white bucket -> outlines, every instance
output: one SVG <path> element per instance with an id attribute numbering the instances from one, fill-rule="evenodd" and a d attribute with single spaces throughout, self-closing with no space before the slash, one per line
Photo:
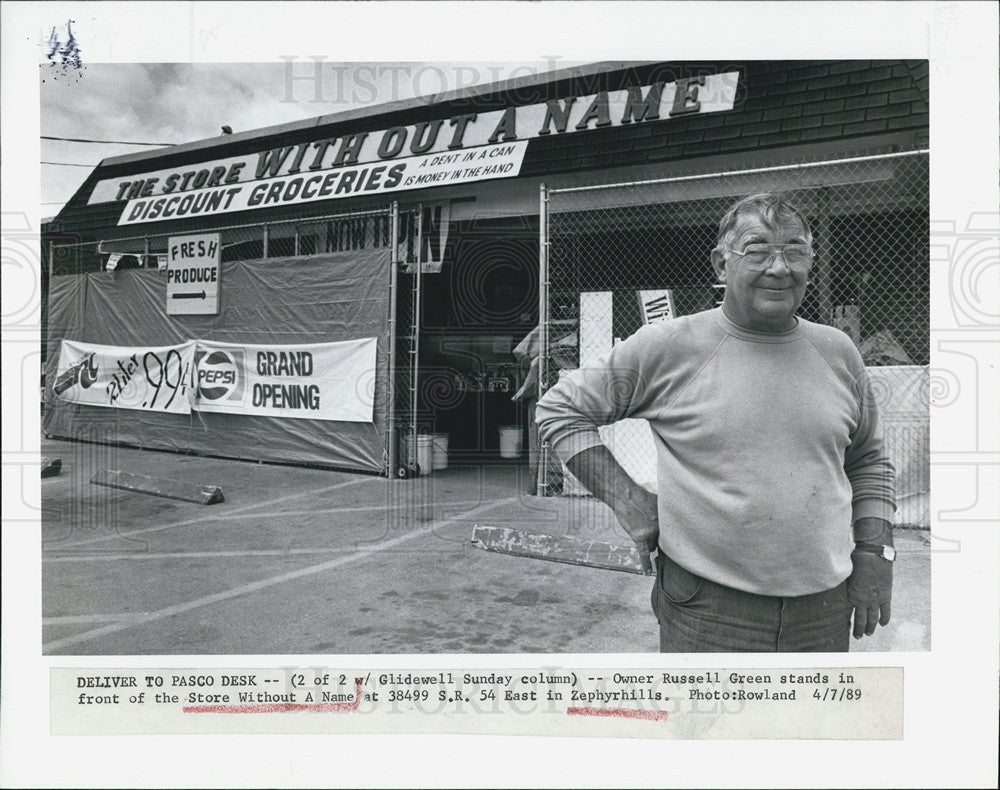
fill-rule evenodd
<path id="1" fill-rule="evenodd" d="M 431 473 L 433 466 L 433 458 L 432 435 L 417 434 L 417 446 L 416 461 L 419 467 L 421 476 Z M 413 439 L 412 435 L 403 436 L 402 453 L 402 462 L 409 465 L 413 460 L 412 443 Z"/>
<path id="2" fill-rule="evenodd" d="M 521 455 L 522 449 L 522 428 L 518 425 L 499 426 L 500 456 L 504 458 L 517 458 Z"/>
<path id="3" fill-rule="evenodd" d="M 436 433 L 431 434 L 432 442 L 432 470 L 442 470 L 447 468 L 448 464 L 448 449 L 449 435 L 445 433 Z"/>

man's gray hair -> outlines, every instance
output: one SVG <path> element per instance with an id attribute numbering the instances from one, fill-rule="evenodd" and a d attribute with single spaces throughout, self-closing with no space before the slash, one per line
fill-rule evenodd
<path id="1" fill-rule="evenodd" d="M 783 195 L 779 193 L 760 193 L 745 197 L 730 208 L 721 220 L 717 242 L 717 248 L 728 247 L 727 240 L 734 230 L 741 215 L 754 214 L 768 227 L 772 228 L 793 219 L 801 224 L 808 240 L 811 244 L 812 236 L 809 224 L 804 214 Z"/>

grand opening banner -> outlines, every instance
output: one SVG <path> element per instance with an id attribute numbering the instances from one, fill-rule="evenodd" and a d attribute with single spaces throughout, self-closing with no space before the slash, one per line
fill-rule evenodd
<path id="1" fill-rule="evenodd" d="M 373 417 L 377 338 L 364 338 L 356 340 L 307 345 L 247 345 L 193 341 L 175 346 L 142 348 L 107 346 L 62 340 L 54 394 L 68 402 L 98 406 L 186 414 L 194 410 L 249 415 L 372 423 Z"/>
<path id="2" fill-rule="evenodd" d="M 373 421 L 377 338 L 372 338 L 308 345 L 248 345 L 197 341 L 197 395 L 194 406 L 198 410 L 238 414 L 369 423 Z"/>

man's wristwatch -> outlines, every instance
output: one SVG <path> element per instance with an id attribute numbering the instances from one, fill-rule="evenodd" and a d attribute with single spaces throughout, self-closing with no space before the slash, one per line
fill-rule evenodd
<path id="1" fill-rule="evenodd" d="M 890 562 L 894 561 L 896 557 L 896 552 L 893 546 L 874 543 L 862 542 L 856 542 L 854 550 L 869 553 L 874 553 L 880 555 L 884 559 Z"/>

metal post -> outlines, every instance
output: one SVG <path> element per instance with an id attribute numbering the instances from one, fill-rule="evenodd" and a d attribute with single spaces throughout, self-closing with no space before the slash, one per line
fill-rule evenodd
<path id="1" fill-rule="evenodd" d="M 419 343 L 419 336 L 421 321 L 421 303 L 422 257 L 422 224 L 423 208 L 421 203 L 417 206 L 416 229 L 416 267 L 414 275 L 414 302 L 412 326 L 413 338 L 411 345 L 411 444 L 413 455 L 413 466 L 416 467 L 418 454 L 417 444 L 418 414 L 418 407 Z"/>
<path id="2" fill-rule="evenodd" d="M 388 390 L 387 394 L 388 410 L 387 450 L 388 454 L 386 471 L 390 481 L 395 477 L 395 466 L 398 462 L 398 441 L 396 425 L 395 383 L 396 373 L 397 325 L 396 311 L 397 307 L 398 267 L 398 226 L 399 220 L 398 203 L 393 200 L 390 217 L 391 233 L 390 245 L 389 316 L 388 320 L 389 342 Z"/>
<path id="3" fill-rule="evenodd" d="M 51 287 L 51 281 L 54 271 L 54 241 L 50 240 L 48 246 L 48 267 L 49 287 Z"/>
<path id="4" fill-rule="evenodd" d="M 548 256 L 549 245 L 548 236 L 548 191 L 545 183 L 540 184 L 539 223 L 539 358 L 538 379 L 538 398 L 541 399 L 547 388 L 549 361 L 549 279 Z M 540 440 L 537 486 L 538 495 L 542 497 L 548 496 L 548 466 L 549 446 L 547 441 Z"/>
<path id="5" fill-rule="evenodd" d="M 817 204 L 816 218 L 812 227 L 814 238 L 819 244 L 814 243 L 816 255 L 814 268 L 811 274 L 816 295 L 818 319 L 819 323 L 830 325 L 833 321 L 831 277 L 831 255 L 829 209 L 829 191 L 827 187 L 820 187 Z"/>
<path id="6" fill-rule="evenodd" d="M 294 244 L 294 256 L 297 257 L 300 255 L 300 231 L 299 226 L 295 225 Z"/>
<path id="7" fill-rule="evenodd" d="M 150 240 L 148 236 L 145 236 L 143 242 L 144 240 L 143 267 L 145 268 L 149 268 L 150 244 Z"/>
<path id="8" fill-rule="evenodd" d="M 269 239 L 269 227 L 266 223 L 263 227 L 263 236 L 262 253 L 262 257 L 266 259 L 268 257 Z"/>

